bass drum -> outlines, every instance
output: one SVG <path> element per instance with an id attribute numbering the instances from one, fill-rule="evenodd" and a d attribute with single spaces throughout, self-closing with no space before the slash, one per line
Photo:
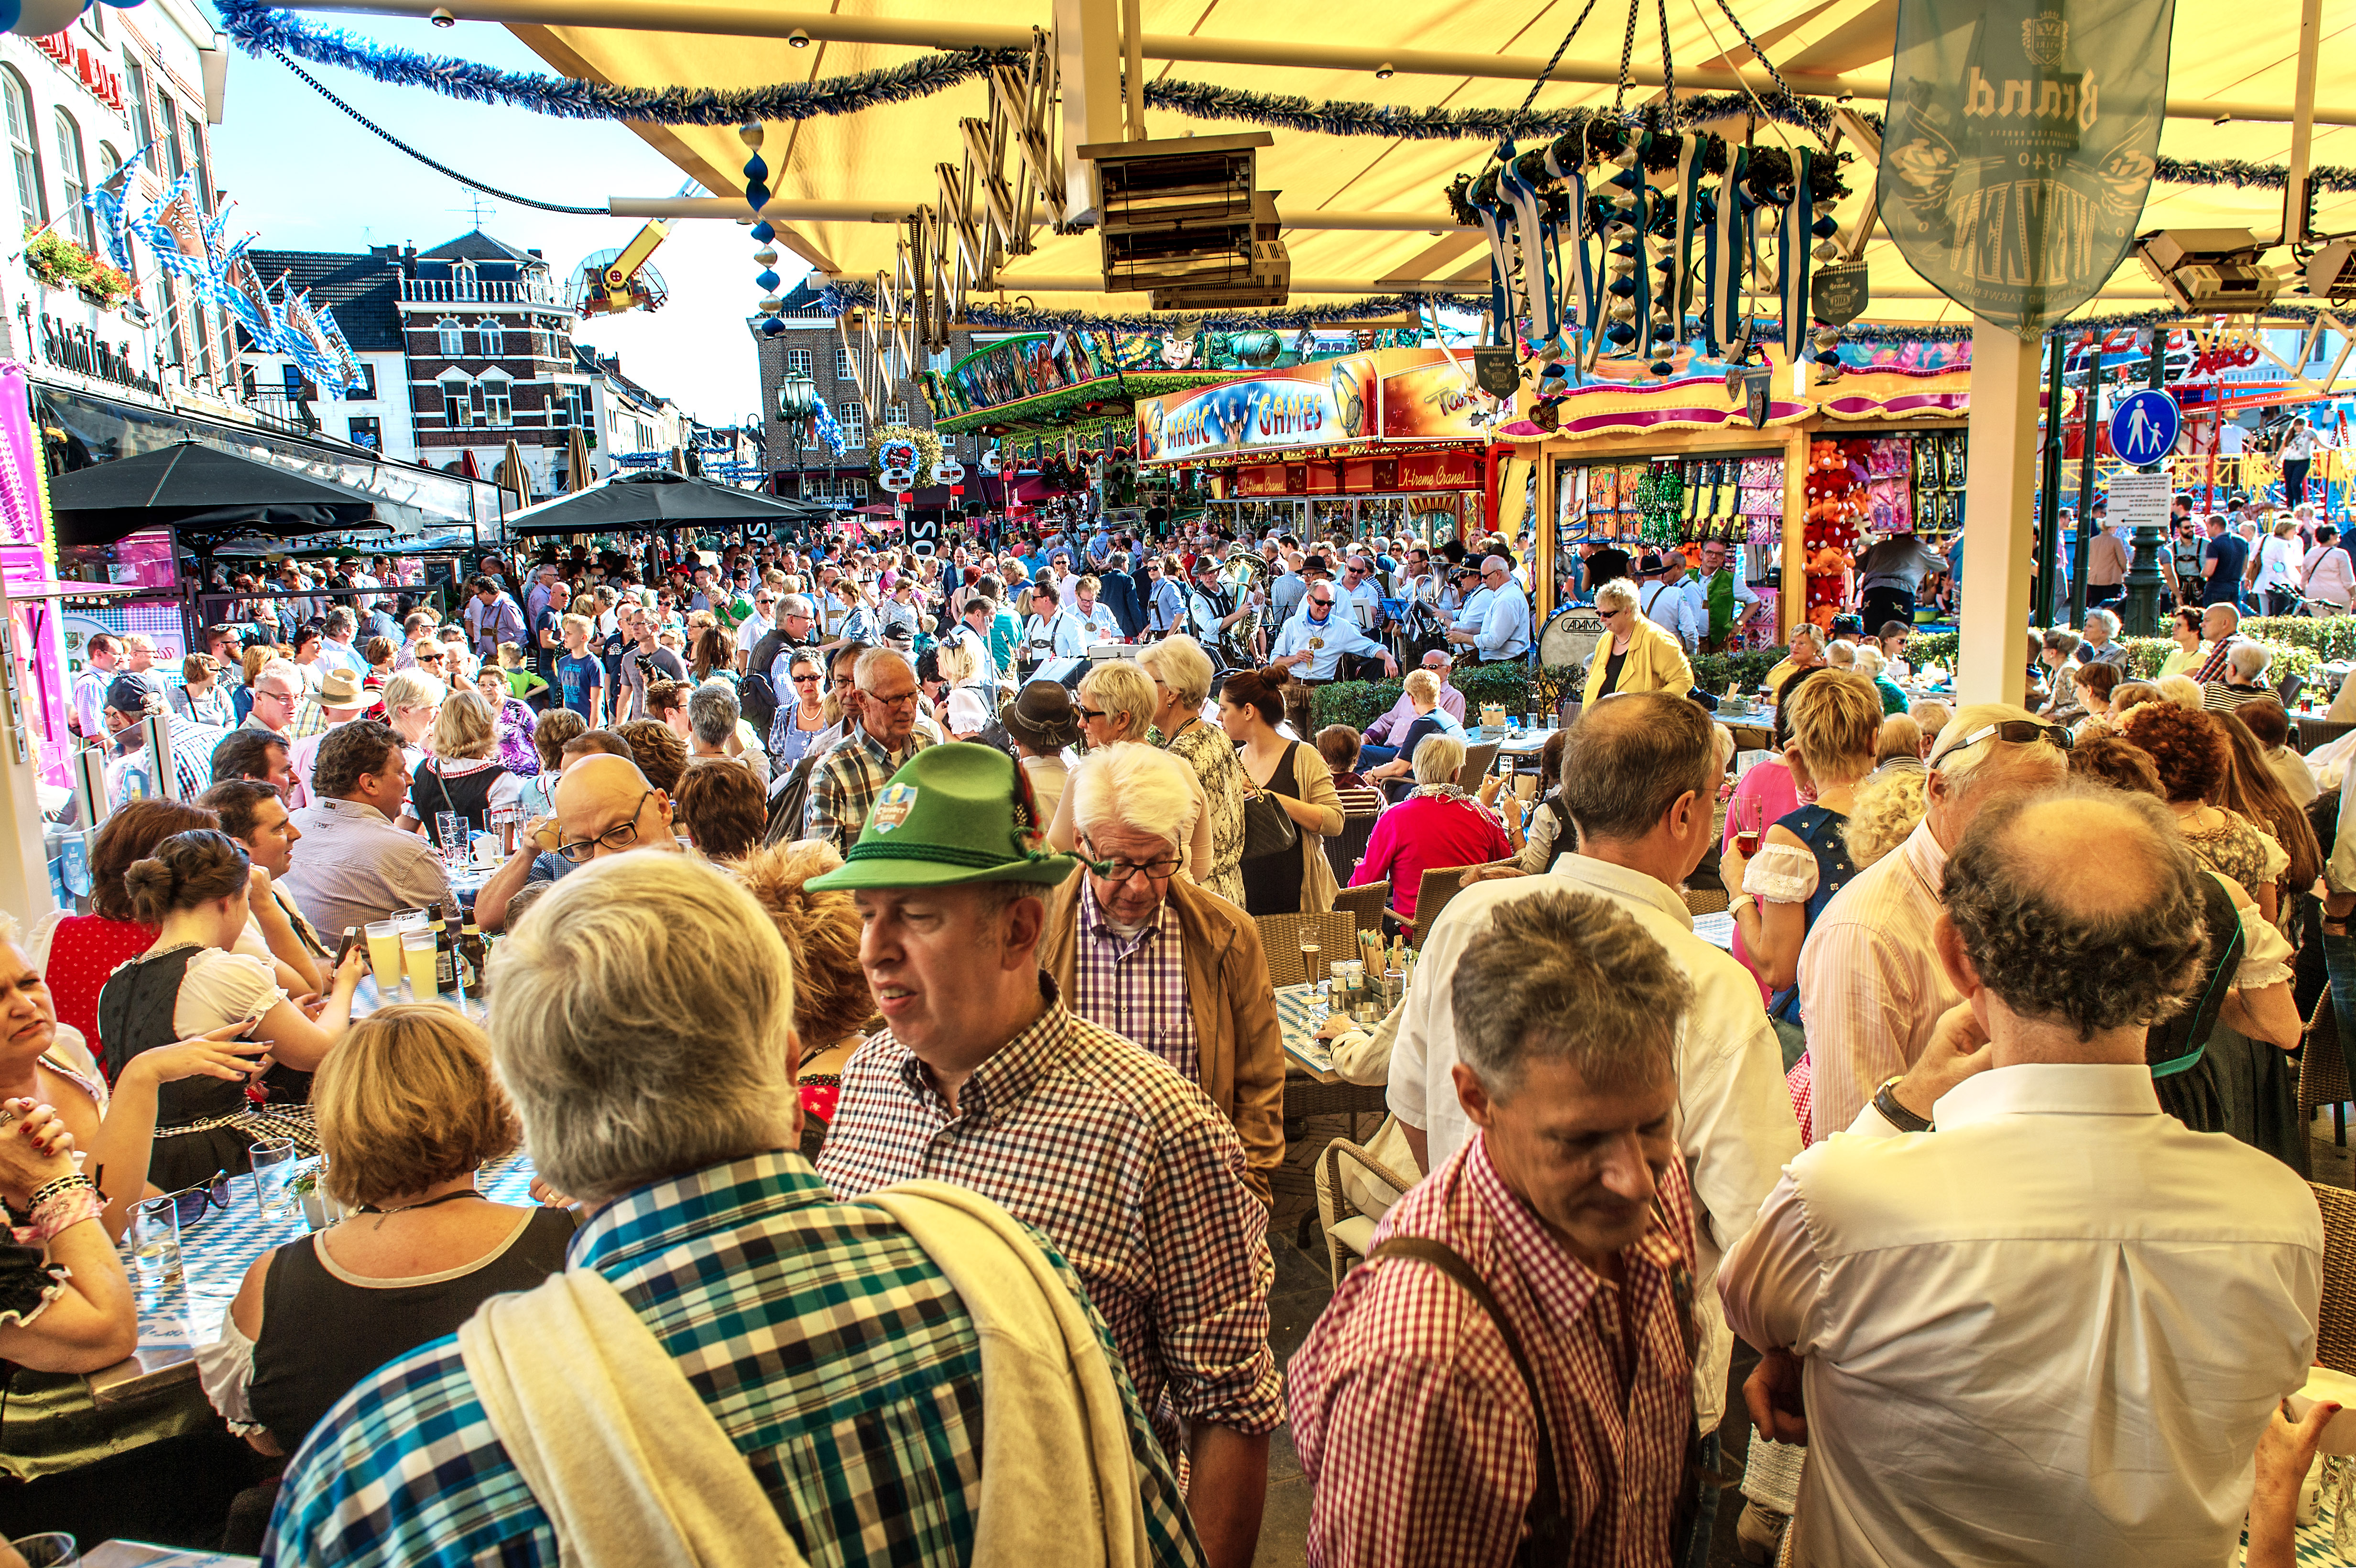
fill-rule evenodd
<path id="1" fill-rule="evenodd" d="M 1538 639 L 1541 667 L 1563 667 L 1578 668 L 1583 689 L 1585 670 L 1599 644 L 1608 634 L 1604 624 L 1591 606 L 1565 606 L 1549 618 Z"/>

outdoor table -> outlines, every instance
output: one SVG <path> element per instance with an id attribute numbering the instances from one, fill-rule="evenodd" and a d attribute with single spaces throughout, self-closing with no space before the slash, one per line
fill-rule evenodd
<path id="1" fill-rule="evenodd" d="M 1350 1083 L 1333 1071 L 1327 1043 L 1315 1038 L 1315 1031 L 1325 1015 L 1312 986 L 1304 984 L 1275 987 L 1276 1005 L 1288 1063 L 1283 1112 L 1288 1119 L 1324 1114 L 1384 1115 L 1387 1111 L 1387 1085 Z"/>

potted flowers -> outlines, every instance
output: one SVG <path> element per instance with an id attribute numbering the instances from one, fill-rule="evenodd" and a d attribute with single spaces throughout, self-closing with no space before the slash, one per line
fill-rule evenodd
<path id="1" fill-rule="evenodd" d="M 102 309 L 113 309 L 131 297 L 136 285 L 128 273 L 90 251 L 53 228 L 31 237 L 23 256 L 27 272 L 45 287 L 74 290 L 90 304 Z"/>

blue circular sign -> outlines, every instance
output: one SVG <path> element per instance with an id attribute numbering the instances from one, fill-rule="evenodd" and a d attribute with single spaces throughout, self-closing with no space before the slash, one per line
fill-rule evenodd
<path id="1" fill-rule="evenodd" d="M 2182 427 L 2182 414 L 2174 396 L 2164 390 L 2144 389 L 2124 399 L 2115 408 L 2109 427 L 2112 450 L 2122 461 L 2140 466 L 2159 463 L 2173 452 Z"/>

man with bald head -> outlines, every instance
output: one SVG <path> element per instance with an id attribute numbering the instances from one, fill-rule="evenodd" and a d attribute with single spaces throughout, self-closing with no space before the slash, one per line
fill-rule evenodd
<path id="1" fill-rule="evenodd" d="M 846 853 L 864 827 L 877 796 L 899 767 L 930 741 L 916 727 L 920 688 L 913 667 L 905 656 L 890 648 L 873 648 L 860 656 L 853 668 L 853 688 L 846 696 L 846 731 L 812 770 L 802 837 L 823 839 Z"/>
<path id="2" fill-rule="evenodd" d="M 1885 1080 L 1904 1072 L 1922 1053 L 1940 1018 L 1963 997 L 1941 964 L 1932 938 L 1947 857 L 1982 808 L 2005 794 L 2052 788 L 2065 778 L 2071 733 L 2009 705 L 1965 706 L 1944 727 L 1927 762 L 1926 813 L 1910 837 L 1837 892 L 1812 925 L 1799 958 L 1797 981 L 1806 1029 L 1813 1098 L 1809 1136 L 1817 1141 L 1848 1125 Z"/>
<path id="3" fill-rule="evenodd" d="M 2146 1029 L 2194 1001 L 2207 941 L 2201 871 L 2166 807 L 2147 796 L 2077 784 L 2040 795 L 2004 792 L 1982 802 L 1951 844 L 1932 936 L 1938 964 L 1957 1000 L 1926 1050 L 1832 1139 L 1798 1155 L 1721 1269 L 1718 1285 L 1734 1330 L 1766 1353 L 1744 1392 L 1763 1435 L 1807 1444 L 1794 1561 L 1902 1565 L 2231 1563 L 2253 1488 L 2252 1456 L 2280 1399 L 2302 1385 L 2316 1346 L 2324 1234 L 2312 1191 L 2286 1164 L 2233 1139 L 2193 1133 L 2160 1109 L 2146 1061 Z M 1956 721 L 1965 736 L 1986 722 L 1966 708 Z M 2097 867 L 2100 876 L 2056 874 L 2056 867 Z"/>
<path id="4" fill-rule="evenodd" d="M 487 932 L 504 929 L 509 905 L 528 884 L 552 882 L 591 860 L 636 849 L 667 852 L 683 851 L 671 827 L 674 807 L 667 793 L 653 786 L 631 758 L 604 751 L 587 751 L 566 761 L 553 795 L 554 815 L 534 821 L 519 837 L 516 849 L 478 891 L 475 906 L 476 922 Z"/>

